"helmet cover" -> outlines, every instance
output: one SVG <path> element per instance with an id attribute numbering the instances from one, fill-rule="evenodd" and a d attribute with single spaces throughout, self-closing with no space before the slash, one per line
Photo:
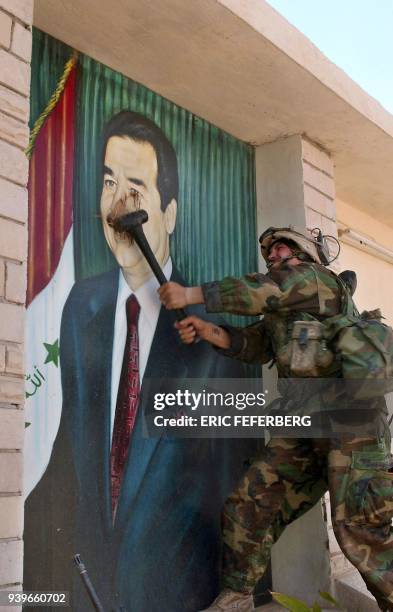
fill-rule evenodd
<path id="1" fill-rule="evenodd" d="M 273 244 L 281 239 L 284 241 L 288 240 L 294 243 L 298 248 L 300 253 L 305 253 L 316 263 L 320 264 L 322 263 L 318 253 L 317 244 L 316 240 L 312 236 L 308 237 L 302 233 L 290 227 L 282 228 L 270 227 L 262 233 L 259 239 L 262 255 L 267 263 L 269 263 L 268 257 L 271 248 Z M 297 252 L 294 252 L 294 256 L 296 256 Z"/>

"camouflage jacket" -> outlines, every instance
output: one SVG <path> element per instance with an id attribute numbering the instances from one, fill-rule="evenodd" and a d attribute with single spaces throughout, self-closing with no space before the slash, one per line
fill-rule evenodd
<path id="1" fill-rule="evenodd" d="M 207 312 L 226 312 L 247 315 L 264 315 L 262 320 L 250 326 L 243 328 L 227 327 L 231 337 L 231 348 L 223 352 L 228 355 L 250 363 L 266 363 L 277 356 L 290 340 L 294 321 L 301 320 L 323 319 L 338 314 L 341 308 L 342 291 L 335 275 L 324 266 L 306 262 L 293 266 L 284 262 L 281 266 L 265 275 L 260 273 L 250 274 L 240 278 L 227 277 L 220 281 L 209 282 L 202 285 Z M 281 377 L 289 374 L 281 371 Z"/>

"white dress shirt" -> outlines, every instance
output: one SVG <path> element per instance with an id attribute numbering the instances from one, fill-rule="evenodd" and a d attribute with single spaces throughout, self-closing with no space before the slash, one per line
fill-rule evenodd
<path id="1" fill-rule="evenodd" d="M 126 302 L 129 296 L 134 293 L 138 301 L 140 308 L 138 324 L 139 350 L 139 363 L 140 383 L 141 386 L 158 320 L 161 304 L 157 291 L 159 284 L 154 275 L 134 292 L 126 282 L 121 267 L 119 273 L 119 282 L 116 309 L 112 358 L 111 387 L 111 440 L 113 431 L 118 390 L 121 372 L 127 333 Z M 170 279 L 172 272 L 172 263 L 169 257 L 163 269 L 166 278 Z"/>

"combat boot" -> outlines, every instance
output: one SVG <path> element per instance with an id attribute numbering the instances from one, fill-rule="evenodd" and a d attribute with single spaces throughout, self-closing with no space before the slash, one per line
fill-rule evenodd
<path id="1" fill-rule="evenodd" d="M 201 612 L 255 612 L 253 597 L 252 593 L 248 593 L 236 592 L 229 589 L 224 589 L 209 607 Z"/>

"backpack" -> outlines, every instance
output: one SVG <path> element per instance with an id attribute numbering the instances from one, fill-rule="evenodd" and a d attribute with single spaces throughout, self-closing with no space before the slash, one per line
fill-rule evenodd
<path id="1" fill-rule="evenodd" d="M 371 311 L 365 311 L 359 314 L 347 287 L 340 277 L 336 277 L 342 289 L 342 304 L 341 313 L 333 317 L 326 318 L 323 322 L 323 331 L 325 339 L 332 347 L 341 366 L 342 377 L 347 381 L 347 389 L 354 399 L 369 399 L 383 395 L 393 390 L 393 328 L 381 322 L 382 315 L 379 309 Z"/>
<path id="2" fill-rule="evenodd" d="M 319 321 L 310 316 L 308 321 L 296 321 L 293 328 L 292 341 L 278 361 L 287 366 L 293 376 L 322 378 L 328 376 L 343 377 L 347 391 L 354 400 L 365 400 L 384 395 L 393 390 L 393 329 L 381 322 L 382 315 L 379 310 L 358 312 L 348 288 L 340 276 L 333 273 L 342 290 L 341 312 L 337 315 Z"/>

